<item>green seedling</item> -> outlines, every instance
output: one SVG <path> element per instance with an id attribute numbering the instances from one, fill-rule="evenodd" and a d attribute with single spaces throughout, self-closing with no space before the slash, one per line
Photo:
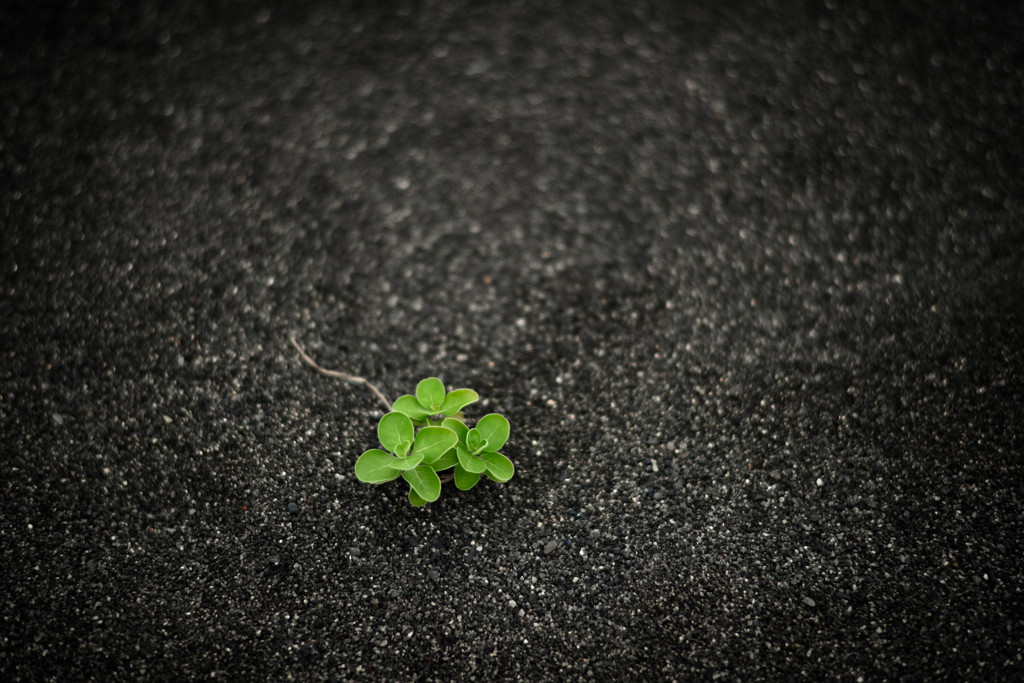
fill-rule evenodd
<path id="1" fill-rule="evenodd" d="M 475 486 L 483 474 L 496 483 L 505 483 L 514 475 L 514 467 L 510 460 L 498 451 L 508 440 L 510 429 L 508 420 L 499 414 L 484 415 L 472 429 L 464 421 L 460 408 L 479 399 L 477 393 L 465 388 L 446 393 L 442 382 L 436 378 L 427 378 L 420 382 L 415 395 L 402 396 L 393 406 L 394 410 L 383 416 L 378 425 L 378 437 L 385 450 L 375 448 L 362 453 L 355 465 L 355 474 L 360 481 L 376 484 L 394 480 L 401 476 L 409 485 L 408 499 L 416 507 L 439 499 L 442 484 L 441 473 L 449 474 L 444 481 L 453 481 L 459 490 L 468 490 Z"/>
<path id="2" fill-rule="evenodd" d="M 365 483 L 378 484 L 401 478 L 409 485 L 408 499 L 413 506 L 422 506 L 439 498 L 443 482 L 454 481 L 459 490 L 470 490 L 485 476 L 495 483 L 506 483 L 515 473 L 513 463 L 499 451 L 506 443 L 511 432 L 507 418 L 495 413 L 484 415 L 473 427 L 467 426 L 462 408 L 479 400 L 478 393 L 469 389 L 457 389 L 447 393 L 440 379 L 433 377 L 419 381 L 414 395 L 402 395 L 392 406 L 378 389 L 363 378 L 321 368 L 291 339 L 304 361 L 321 372 L 357 384 L 365 384 L 389 410 L 379 421 L 377 432 L 381 448 L 368 449 L 355 461 L 356 478 Z"/>
<path id="3" fill-rule="evenodd" d="M 457 434 L 458 442 L 454 448 L 457 461 L 454 466 L 454 479 L 457 489 L 468 490 L 475 486 L 483 474 L 497 483 L 507 482 L 514 475 L 514 466 L 506 456 L 497 451 L 505 445 L 510 432 L 509 421 L 499 414 L 489 414 L 480 419 L 475 427 L 469 429 L 461 420 L 447 419 L 441 424 Z"/>

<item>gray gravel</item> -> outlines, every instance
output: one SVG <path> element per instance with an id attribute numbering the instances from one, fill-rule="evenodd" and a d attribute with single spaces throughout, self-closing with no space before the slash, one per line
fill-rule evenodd
<path id="1" fill-rule="evenodd" d="M 1024 192 L 1024 14 L 1018 9 L 919 2 L 779 3 L 465 3 L 441 0 L 422 4 L 13 2 L 0 5 L 0 420 L 2 435 L 0 676 L 4 681 L 133 680 L 857 680 L 914 679 L 1012 681 L 1024 678 L 1024 437 Z M 400 485 L 362 486 L 351 472 L 356 456 L 374 445 L 380 406 L 370 392 L 311 372 L 287 343 L 292 335 L 322 364 L 370 378 L 393 399 L 430 374 L 484 395 L 469 417 L 498 411 L 511 419 L 514 480 L 462 493 L 447 485 L 440 502 L 414 510 Z"/>

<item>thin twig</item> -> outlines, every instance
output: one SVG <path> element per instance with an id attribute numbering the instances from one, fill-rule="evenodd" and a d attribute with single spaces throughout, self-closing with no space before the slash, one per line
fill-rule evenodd
<path id="1" fill-rule="evenodd" d="M 295 347 L 304 361 L 318 371 L 326 375 L 339 378 L 353 384 L 360 384 L 365 386 L 371 390 L 380 400 L 385 406 L 389 413 L 392 409 L 392 405 L 378 388 L 364 378 L 333 370 L 326 369 L 317 364 L 302 348 L 293 337 L 289 339 Z"/>

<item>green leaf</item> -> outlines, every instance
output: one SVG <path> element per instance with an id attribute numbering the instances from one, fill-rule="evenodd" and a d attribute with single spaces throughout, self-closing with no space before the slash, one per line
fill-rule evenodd
<path id="1" fill-rule="evenodd" d="M 403 414 L 414 420 L 422 420 L 431 414 L 431 413 L 422 407 L 416 397 L 408 394 L 402 396 L 393 403 L 393 410 Z"/>
<path id="2" fill-rule="evenodd" d="M 475 391 L 468 389 L 458 389 L 451 392 L 446 395 L 440 409 L 441 413 L 447 416 L 452 416 L 456 414 L 465 406 L 479 400 L 479 395 Z"/>
<path id="3" fill-rule="evenodd" d="M 486 441 L 481 433 L 475 428 L 468 430 L 465 441 L 467 450 L 471 453 L 475 454 L 484 449 L 487 445 Z"/>
<path id="4" fill-rule="evenodd" d="M 416 396 L 421 406 L 432 414 L 439 412 L 441 406 L 445 400 L 446 391 L 443 384 L 439 378 L 431 377 L 420 381 L 416 389 Z"/>
<path id="5" fill-rule="evenodd" d="M 403 441 L 394 451 L 396 456 L 402 457 L 406 456 L 412 446 L 412 442 L 408 441 Z"/>
<path id="6" fill-rule="evenodd" d="M 437 472 L 445 470 L 455 466 L 459 462 L 454 448 L 449 450 L 434 462 L 428 464 Z"/>
<path id="7" fill-rule="evenodd" d="M 454 480 L 457 488 L 464 491 L 469 490 L 480 480 L 481 475 L 482 474 L 465 470 L 461 465 L 456 467 L 455 471 Z"/>
<path id="8" fill-rule="evenodd" d="M 401 476 L 407 481 L 417 494 L 427 502 L 434 502 L 439 498 L 441 487 L 440 479 L 434 470 L 428 465 L 422 465 L 412 470 L 406 471 Z"/>
<path id="9" fill-rule="evenodd" d="M 416 398 L 420 403 L 425 411 L 432 415 L 440 411 L 441 405 L 444 401 L 444 383 L 435 377 L 429 377 L 416 385 Z"/>
<path id="10" fill-rule="evenodd" d="M 504 446 L 509 437 L 510 427 L 508 420 L 500 414 L 488 414 L 480 419 L 477 423 L 475 427 L 481 433 L 487 444 L 487 450 L 493 452 L 497 451 Z"/>
<path id="11" fill-rule="evenodd" d="M 420 465 L 424 459 L 423 455 L 419 453 L 413 453 L 413 454 L 403 458 L 395 458 L 395 462 L 391 465 L 394 469 L 402 471 L 410 470 Z"/>
<path id="12" fill-rule="evenodd" d="M 425 462 L 432 463 L 458 443 L 458 435 L 450 429 L 439 426 L 429 426 L 420 429 L 415 438 L 414 454 L 421 454 Z"/>
<path id="13" fill-rule="evenodd" d="M 354 468 L 357 479 L 366 483 L 381 483 L 392 480 L 400 476 L 401 472 L 392 466 L 398 459 L 389 453 L 379 449 L 371 449 L 362 454 L 356 461 Z"/>
<path id="14" fill-rule="evenodd" d="M 511 479 L 514 473 L 514 467 L 511 461 L 502 454 L 494 452 L 484 452 L 479 457 L 486 465 L 487 472 L 491 479 L 499 483 L 503 483 Z"/>
<path id="15" fill-rule="evenodd" d="M 460 466 L 467 471 L 479 474 L 487 470 L 487 466 L 486 462 L 471 454 L 459 445 L 456 449 L 457 456 Z"/>
<path id="16" fill-rule="evenodd" d="M 414 506 L 419 507 L 426 505 L 427 501 L 417 494 L 414 489 L 411 486 L 408 493 L 409 502 Z"/>
<path id="17" fill-rule="evenodd" d="M 445 418 L 442 423 L 443 427 L 450 429 L 456 433 L 460 443 L 462 443 L 465 447 L 465 439 L 469 429 L 462 421 L 451 418 Z"/>
<path id="18" fill-rule="evenodd" d="M 414 440 L 415 432 L 410 418 L 402 413 L 390 412 L 383 416 L 378 425 L 378 436 L 381 444 L 389 451 L 396 452 L 402 442 L 407 441 L 411 442 Z"/>

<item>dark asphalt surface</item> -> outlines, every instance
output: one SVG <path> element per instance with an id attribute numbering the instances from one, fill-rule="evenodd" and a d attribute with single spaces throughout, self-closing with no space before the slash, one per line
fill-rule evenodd
<path id="1" fill-rule="evenodd" d="M 1024 11 L 993 4 L 906 2 L 399 3 L 78 2 L 0 4 L 0 562 L 0 676 L 4 681 L 149 680 L 928 680 L 1017 681 L 1024 677 L 1024 134 Z M 310 371 L 287 343 L 294 335 L 321 364 L 367 376 L 394 399 L 429 374 L 487 397 L 468 413 L 503 412 L 512 422 L 513 481 L 462 493 L 447 485 L 439 503 L 413 510 L 401 485 L 360 485 L 351 466 L 374 441 L 380 406 L 369 392 Z"/>

